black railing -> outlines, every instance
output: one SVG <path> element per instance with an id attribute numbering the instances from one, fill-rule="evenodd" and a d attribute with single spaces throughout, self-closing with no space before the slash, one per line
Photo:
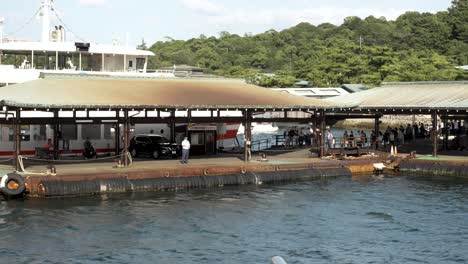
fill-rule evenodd
<path id="1" fill-rule="evenodd" d="M 268 149 L 271 147 L 271 139 L 269 138 L 265 139 L 264 139 L 253 141 L 252 140 L 251 147 L 254 152 L 255 151 L 263 150 Z"/>

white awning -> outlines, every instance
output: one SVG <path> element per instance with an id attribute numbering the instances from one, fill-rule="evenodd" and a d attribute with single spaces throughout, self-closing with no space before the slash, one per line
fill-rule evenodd
<path id="1" fill-rule="evenodd" d="M 55 52 L 78 53 L 74 42 L 51 42 L 47 43 L 39 42 L 9 42 L 7 43 L 0 43 L 0 51 L 9 51 L 13 52 L 26 51 L 51 52 Z M 121 46 L 107 45 L 102 44 L 90 43 L 89 53 L 107 54 L 118 55 L 141 56 L 154 56 L 154 53 L 150 51 L 142 50 Z"/>

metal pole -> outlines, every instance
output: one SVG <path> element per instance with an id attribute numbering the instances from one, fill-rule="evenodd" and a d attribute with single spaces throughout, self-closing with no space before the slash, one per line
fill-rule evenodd
<path id="1" fill-rule="evenodd" d="M 245 162 L 249 162 L 251 157 L 250 158 L 251 148 L 251 122 L 250 113 L 247 109 L 245 112 L 245 119 L 244 144 L 244 160 Z"/>
<path id="2" fill-rule="evenodd" d="M 438 122 L 437 117 L 437 112 L 434 112 L 433 115 L 433 149 L 433 157 L 437 157 L 438 156 L 437 151 L 437 136 L 438 138 L 437 131 Z"/>
<path id="3" fill-rule="evenodd" d="M 320 145 L 320 157 L 324 157 L 325 155 L 325 144 L 326 136 L 325 132 L 326 128 L 326 118 L 325 113 L 326 112 L 322 111 L 321 126 Z"/>
<path id="4" fill-rule="evenodd" d="M 124 157 L 124 166 L 127 167 L 128 167 L 128 148 L 129 144 L 130 128 L 128 113 L 128 111 L 126 108 L 124 111 L 124 117 L 125 121 L 124 126 L 124 153 L 123 151 Z"/>
<path id="5" fill-rule="evenodd" d="M 120 123 L 117 123 L 115 129 L 115 151 L 116 155 L 119 155 L 120 153 Z"/>
<path id="6" fill-rule="evenodd" d="M 171 112 L 171 116 L 173 119 L 171 120 L 170 127 L 170 139 L 173 144 L 175 141 L 175 120 L 174 122 L 175 116 L 175 110 L 172 110 Z"/>
<path id="7" fill-rule="evenodd" d="M 377 142 L 379 135 L 380 130 L 379 125 L 380 121 L 379 119 L 381 118 L 377 117 L 375 119 L 375 125 L 374 130 L 375 136 L 374 149 L 377 150 L 378 148 L 378 140 Z"/>
<path id="8" fill-rule="evenodd" d="M 102 66 L 101 64 L 102 68 L 101 66 L 101 71 L 104 72 L 105 66 L 105 56 L 103 52 L 102 54 Z"/>
<path id="9" fill-rule="evenodd" d="M 444 150 L 448 150 L 448 143 L 450 130 L 448 126 L 448 118 L 449 117 L 445 116 L 443 121 L 444 123 Z"/>
<path id="10" fill-rule="evenodd" d="M 60 135 L 59 130 L 59 126 L 58 111 L 54 111 L 54 131 L 53 154 L 55 160 L 57 160 L 59 155 L 59 139 Z"/>
<path id="11" fill-rule="evenodd" d="M 127 65 L 126 67 L 127 63 L 127 59 L 126 54 L 124 54 L 124 58 L 123 67 L 124 67 L 123 72 L 126 72 L 127 70 Z"/>
<path id="12" fill-rule="evenodd" d="M 14 153 L 15 161 L 15 169 L 16 171 L 20 171 L 21 167 L 20 169 L 19 157 L 21 152 L 21 123 L 20 119 L 21 119 L 19 110 L 16 111 L 15 128 L 15 149 Z"/>

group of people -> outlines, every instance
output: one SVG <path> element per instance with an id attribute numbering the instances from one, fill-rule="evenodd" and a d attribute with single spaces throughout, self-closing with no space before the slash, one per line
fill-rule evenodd
<path id="1" fill-rule="evenodd" d="M 305 146 L 309 146 L 312 145 L 315 139 L 315 135 L 314 130 L 313 128 L 301 128 L 293 127 L 285 130 L 283 134 L 284 138 L 284 145 L 287 147 Z"/>
<path id="2" fill-rule="evenodd" d="M 405 128 L 402 124 L 400 127 L 396 127 L 392 128 L 389 125 L 383 134 L 380 130 L 377 134 L 374 130 L 371 134 L 371 139 L 372 143 L 376 145 L 377 147 L 381 145 L 385 148 L 388 146 L 402 145 L 406 143 L 412 142 L 419 138 L 427 138 L 429 135 L 427 128 L 427 126 L 422 123 L 412 125 L 408 123 Z"/>
<path id="3" fill-rule="evenodd" d="M 362 130 L 360 131 L 358 130 L 355 134 L 352 130 L 348 135 L 348 131 L 345 131 L 342 138 L 341 144 L 345 147 L 363 147 L 367 145 L 368 143 L 368 138 L 366 133 Z"/>

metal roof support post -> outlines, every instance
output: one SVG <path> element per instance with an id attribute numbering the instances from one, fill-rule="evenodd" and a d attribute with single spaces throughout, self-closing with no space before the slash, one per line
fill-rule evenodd
<path id="1" fill-rule="evenodd" d="M 191 126 L 191 123 L 192 113 L 190 109 L 188 109 L 187 112 L 188 122 L 186 132 L 186 137 L 189 137 L 189 130 Z"/>
<path id="2" fill-rule="evenodd" d="M 171 114 L 170 131 L 170 140 L 173 144 L 175 141 L 175 110 L 171 110 Z"/>
<path id="3" fill-rule="evenodd" d="M 123 65 L 124 69 L 123 67 L 123 72 L 126 72 L 127 70 L 127 65 L 126 67 L 127 63 L 127 58 L 125 53 L 124 56 L 124 60 Z"/>
<path id="4" fill-rule="evenodd" d="M 117 122 L 115 126 L 115 154 L 116 156 L 120 154 L 120 140 L 121 136 L 120 133 L 120 122 Z"/>
<path id="5" fill-rule="evenodd" d="M 56 110 L 54 110 L 54 133 L 53 150 L 53 154 L 54 160 L 57 160 L 59 155 L 59 141 L 61 134 L 60 136 L 59 125 L 59 118 L 58 111 Z"/>
<path id="6" fill-rule="evenodd" d="M 101 65 L 102 63 L 101 68 L 101 72 L 104 72 L 105 66 L 105 56 L 103 52 L 102 54 L 102 60 Z"/>
<path id="7" fill-rule="evenodd" d="M 375 142 L 371 142 L 375 145 L 373 146 L 375 150 L 378 150 L 379 146 L 378 137 L 379 137 L 380 127 L 379 128 L 380 122 L 380 117 L 376 116 L 375 118 L 374 131 Z"/>
<path id="8" fill-rule="evenodd" d="M 448 116 L 445 116 L 443 120 L 444 128 L 444 137 L 443 146 L 444 150 L 448 150 L 448 145 L 449 135 L 450 131 L 448 123 Z"/>
<path id="9" fill-rule="evenodd" d="M 130 124 L 129 120 L 128 111 L 127 109 L 124 109 L 124 141 L 123 162 L 124 166 L 127 167 L 129 166 L 128 153 L 129 142 L 130 130 Z"/>
<path id="10" fill-rule="evenodd" d="M 56 56 L 55 66 L 55 70 L 58 70 L 58 61 L 59 63 L 58 55 L 58 51 L 56 51 L 56 55 L 55 58 Z"/>
<path id="11" fill-rule="evenodd" d="M 325 148 L 326 132 L 325 134 L 326 128 L 326 116 L 325 111 L 321 111 L 321 116 L 320 137 L 320 156 L 322 159 L 325 155 Z"/>
<path id="12" fill-rule="evenodd" d="M 437 113 L 435 110 L 432 116 L 433 121 L 432 119 L 433 126 L 432 131 L 433 149 L 433 157 L 437 157 L 438 156 L 437 149 L 438 151 L 437 147 L 438 133 L 437 129 L 438 125 L 438 120 Z"/>
<path id="13" fill-rule="evenodd" d="M 245 162 L 249 162 L 251 159 L 251 113 L 247 110 L 245 110 L 245 122 L 244 141 L 244 160 Z"/>
<path id="14" fill-rule="evenodd" d="M 15 147 L 14 151 L 15 165 L 15 169 L 16 171 L 20 171 L 21 168 L 20 167 L 19 157 L 21 152 L 21 123 L 20 110 L 16 110 L 15 127 Z"/>
<path id="15" fill-rule="evenodd" d="M 79 71 L 82 71 L 82 54 L 83 53 L 79 52 Z"/>

